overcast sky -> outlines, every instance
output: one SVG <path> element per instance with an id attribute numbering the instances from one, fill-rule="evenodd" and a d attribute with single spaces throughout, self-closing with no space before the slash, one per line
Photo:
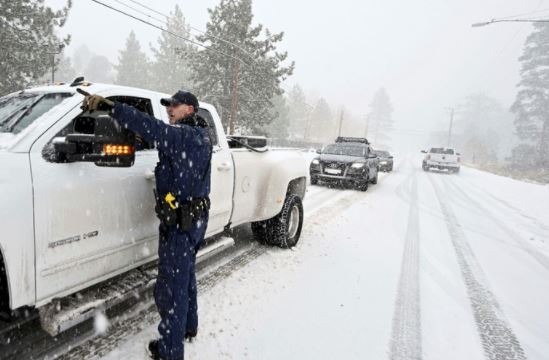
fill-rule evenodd
<path id="1" fill-rule="evenodd" d="M 275 32 L 284 31 L 286 35 L 282 46 L 296 63 L 296 71 L 286 84 L 285 89 L 297 82 L 308 91 L 324 97 L 335 107 L 343 105 L 357 115 L 367 113 L 371 96 L 380 86 L 386 88 L 393 102 L 398 128 L 426 131 L 447 126 L 447 107 L 458 105 L 461 99 L 469 94 L 482 92 L 497 99 L 508 109 L 514 99 L 519 68 L 518 58 L 521 53 L 525 38 L 532 29 L 531 24 L 501 23 L 479 28 L 471 28 L 472 23 L 502 17 L 538 11 L 528 17 L 549 16 L 548 0 L 342 0 L 336 1 L 254 0 L 255 20 Z M 118 50 L 122 49 L 130 30 L 134 30 L 145 49 L 159 37 L 159 31 L 113 12 L 89 0 L 76 0 L 63 33 L 72 33 L 72 43 L 67 53 L 71 55 L 75 48 L 84 43 L 94 52 L 108 57 L 113 63 L 117 62 Z M 219 0 L 165 0 L 159 1 L 139 0 L 155 9 L 167 13 L 179 4 L 188 22 L 195 27 L 204 28 L 208 18 L 207 9 L 215 6 Z M 64 4 L 64 0 L 46 0 L 46 4 L 56 8 Z M 115 6 L 123 8 L 116 0 L 104 0 Z M 117 0 L 130 4 L 127 0 Z"/>

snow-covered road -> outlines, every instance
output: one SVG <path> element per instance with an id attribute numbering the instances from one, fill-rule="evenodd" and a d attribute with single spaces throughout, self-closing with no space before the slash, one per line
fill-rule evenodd
<path id="1" fill-rule="evenodd" d="M 405 157 L 391 174 L 380 176 L 380 182 L 365 192 L 310 187 L 305 203 L 306 219 L 301 241 L 293 251 L 270 248 L 263 248 L 220 282 L 208 287 L 204 285 L 199 295 L 200 328 L 197 340 L 186 345 L 186 359 L 549 359 L 549 187 L 521 182 L 466 168 L 458 175 L 422 172 L 419 158 Z M 124 339 L 104 359 L 146 359 L 144 347 L 148 340 L 157 336 L 155 318 L 142 330 Z"/>

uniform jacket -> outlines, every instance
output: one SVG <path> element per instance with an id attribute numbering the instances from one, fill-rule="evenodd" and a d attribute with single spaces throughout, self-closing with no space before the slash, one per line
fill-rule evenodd
<path id="1" fill-rule="evenodd" d="M 120 124 L 137 133 L 149 143 L 154 143 L 159 153 L 159 161 L 155 169 L 156 187 L 158 195 L 162 197 L 170 191 L 174 194 L 179 202 L 189 201 L 193 199 L 208 197 L 210 192 L 210 182 L 212 146 L 206 121 L 196 115 L 192 115 L 173 125 L 169 125 L 157 119 L 130 106 L 116 102 L 113 110 L 112 115 Z"/>

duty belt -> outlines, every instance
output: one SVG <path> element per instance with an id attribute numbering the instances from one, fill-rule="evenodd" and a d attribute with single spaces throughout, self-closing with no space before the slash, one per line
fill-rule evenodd
<path id="1" fill-rule="evenodd" d="M 163 225 L 168 226 L 172 226 L 177 225 L 182 231 L 188 231 L 192 226 L 193 221 L 197 220 L 205 212 L 209 211 L 210 207 L 210 202 L 209 198 L 196 198 L 180 203 L 177 202 L 175 196 L 170 192 L 163 196 L 158 196 L 155 191 L 156 206 L 155 209 L 158 217 Z"/>

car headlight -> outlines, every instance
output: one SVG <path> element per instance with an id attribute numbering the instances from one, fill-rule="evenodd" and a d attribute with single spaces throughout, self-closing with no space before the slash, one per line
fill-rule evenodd
<path id="1" fill-rule="evenodd" d="M 387 161 L 382 161 L 379 163 L 383 165 L 387 164 Z"/>
<path id="2" fill-rule="evenodd" d="M 318 159 L 313 159 L 311 163 L 313 165 L 319 165 L 320 163 Z"/>
<path id="3" fill-rule="evenodd" d="M 360 169 L 364 167 L 365 165 L 365 163 L 354 163 L 350 166 L 355 169 Z"/>

